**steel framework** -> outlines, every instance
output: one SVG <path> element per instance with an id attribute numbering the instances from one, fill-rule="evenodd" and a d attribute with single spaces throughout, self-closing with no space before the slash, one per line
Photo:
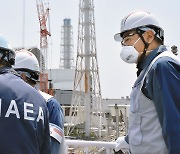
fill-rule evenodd
<path id="1" fill-rule="evenodd" d="M 101 118 L 105 118 L 104 114 L 101 108 L 102 102 L 101 89 L 100 85 L 99 72 L 97 58 L 96 43 L 95 26 L 94 11 L 94 7 L 93 0 L 80 0 L 79 7 L 79 18 L 78 37 L 77 54 L 75 74 L 74 82 L 74 86 L 72 99 L 70 113 L 71 119 L 70 117 L 69 125 L 67 133 L 71 134 L 76 125 L 82 122 L 86 123 L 85 124 L 85 136 L 89 138 L 92 131 L 93 133 L 96 127 L 98 130 L 98 134 L 96 134 L 101 136 L 102 124 L 105 123 Z M 76 114 L 84 107 L 84 113 L 83 111 L 84 117 L 83 115 L 75 118 Z M 96 118 L 98 120 L 93 122 Z M 85 120 L 84 118 L 85 115 Z"/>

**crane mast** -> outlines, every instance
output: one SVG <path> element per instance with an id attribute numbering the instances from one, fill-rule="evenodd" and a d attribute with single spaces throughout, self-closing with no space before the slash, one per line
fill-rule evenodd
<path id="1" fill-rule="evenodd" d="M 47 28 L 47 24 L 49 16 L 49 7 L 46 7 L 46 5 L 43 0 L 36 0 L 37 9 L 39 21 L 40 27 L 40 59 L 40 90 L 41 90 L 48 93 L 48 75 L 46 69 L 47 71 L 48 55 L 47 57 L 48 51 L 48 36 L 51 36 L 51 34 L 48 30 Z"/>

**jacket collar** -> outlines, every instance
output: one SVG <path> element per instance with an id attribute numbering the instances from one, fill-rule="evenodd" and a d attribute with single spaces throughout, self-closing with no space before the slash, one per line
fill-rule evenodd
<path id="1" fill-rule="evenodd" d="M 166 46 L 164 45 L 162 45 L 158 47 L 157 48 L 150 52 L 150 54 L 146 57 L 145 58 L 139 66 L 138 70 L 142 70 L 148 66 L 149 66 L 149 65 L 153 59 L 161 53 L 168 50 Z"/>

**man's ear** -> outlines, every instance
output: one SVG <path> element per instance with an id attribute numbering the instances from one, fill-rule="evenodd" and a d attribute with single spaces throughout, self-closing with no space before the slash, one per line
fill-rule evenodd
<path id="1" fill-rule="evenodd" d="M 154 32 L 152 30 L 148 30 L 147 32 L 146 30 L 147 35 L 146 40 L 146 42 L 150 44 L 153 40 L 154 40 L 155 36 Z"/>
<path id="2" fill-rule="evenodd" d="M 24 81 L 26 81 L 27 78 L 25 74 L 23 73 L 22 72 L 21 76 Z"/>

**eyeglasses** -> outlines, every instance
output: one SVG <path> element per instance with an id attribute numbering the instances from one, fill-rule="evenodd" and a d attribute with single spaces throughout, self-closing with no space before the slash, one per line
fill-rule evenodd
<path id="1" fill-rule="evenodd" d="M 123 46 L 127 46 L 129 43 L 130 45 L 130 43 L 132 40 L 132 36 L 133 36 L 138 33 L 134 32 L 131 32 L 133 33 L 128 33 L 128 34 L 124 36 L 121 42 L 122 47 Z"/>

